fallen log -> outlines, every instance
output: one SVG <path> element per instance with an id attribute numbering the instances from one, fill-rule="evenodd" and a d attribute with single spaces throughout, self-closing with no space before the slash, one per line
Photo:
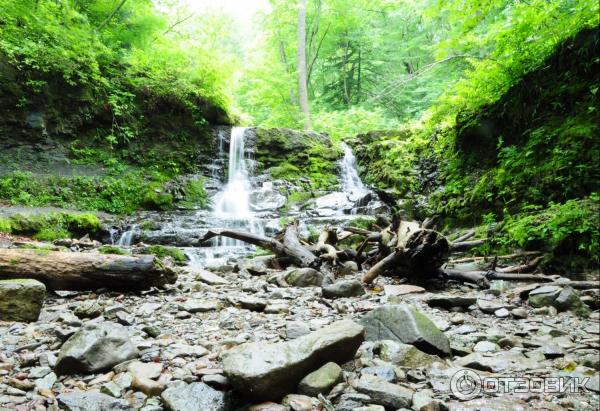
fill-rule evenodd
<path id="1" fill-rule="evenodd" d="M 120 291 L 144 290 L 169 284 L 175 283 L 177 276 L 177 272 L 175 268 L 152 255 L 125 256 L 94 253 L 80 253 L 48 251 L 44 250 L 0 249 L 0 279 L 35 279 L 45 284 L 49 290 L 67 290 L 82 291 L 103 288 Z"/>
<path id="2" fill-rule="evenodd" d="M 537 267 L 543 260 L 545 256 L 541 255 L 533 259 L 529 262 L 524 264 L 502 268 L 498 268 L 496 271 L 503 273 L 526 273 L 534 271 Z"/>

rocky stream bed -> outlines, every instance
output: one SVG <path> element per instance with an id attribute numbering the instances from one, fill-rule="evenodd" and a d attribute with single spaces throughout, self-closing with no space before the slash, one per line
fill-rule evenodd
<path id="1" fill-rule="evenodd" d="M 51 291 L 35 280 L 0 280 L 0 410 L 107 411 L 117 410 L 169 411 L 253 411 L 536 410 L 595 410 L 599 408 L 600 330 L 597 287 L 578 289 L 556 281 L 551 284 L 494 280 L 486 290 L 469 283 L 431 281 L 423 288 L 396 277 L 381 275 L 369 286 L 359 281 L 364 271 L 353 261 L 315 268 L 282 268 L 272 255 L 252 256 L 256 250 L 233 241 L 202 247 L 198 239 L 206 230 L 219 225 L 231 206 L 223 202 L 213 211 L 140 214 L 118 225 L 129 230 L 113 234 L 112 242 L 135 255 L 145 253 L 148 243 L 181 247 L 187 257 L 175 283 L 139 292 L 116 292 L 107 287 L 96 291 Z M 300 233 L 304 238 L 327 224 L 342 227 L 359 218 L 372 220 L 391 211 L 370 191 L 355 196 L 351 190 L 330 193 L 287 207 L 286 216 L 300 219 Z M 285 183 L 256 178 L 248 195 L 254 208 L 235 226 L 269 235 L 279 230 Z M 99 243 L 88 240 L 64 242 L 67 252 L 95 253 Z M 0 240 L 3 249 L 27 246 L 23 240 L 7 237 Z M 364 189 L 355 171 L 346 181 Z M 230 177 L 238 190 L 248 182 Z M 37 245 L 40 254 L 58 245 Z M 239 191 L 231 191 L 232 202 L 239 201 Z M 483 268 L 471 262 L 462 267 Z"/>

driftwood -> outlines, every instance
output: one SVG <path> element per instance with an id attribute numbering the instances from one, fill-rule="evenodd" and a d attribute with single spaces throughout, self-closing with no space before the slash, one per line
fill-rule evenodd
<path id="1" fill-rule="evenodd" d="M 59 252 L 42 250 L 0 249 L 0 279 L 15 279 L 24 278 L 37 280 L 45 284 L 49 290 L 92 290 L 103 288 L 120 291 L 137 290 L 143 290 L 174 283 L 177 278 L 177 271 L 171 266 L 151 255 L 125 256 L 94 253 L 81 253 Z"/>
<path id="2" fill-rule="evenodd" d="M 504 255 L 496 256 L 484 256 L 468 257 L 450 260 L 449 263 L 454 264 L 482 261 L 487 261 L 495 259 L 513 259 L 522 257 L 533 256 L 538 256 L 543 253 L 536 251 L 528 251 L 524 252 Z"/>
<path id="3" fill-rule="evenodd" d="M 222 236 L 246 242 L 253 245 L 267 249 L 275 253 L 279 257 L 285 257 L 289 258 L 295 263 L 303 267 L 316 267 L 320 266 L 320 259 L 307 248 L 301 244 L 298 236 L 297 223 L 294 223 L 287 226 L 281 241 L 277 239 L 250 233 L 227 229 L 217 229 L 209 230 L 204 236 L 200 238 L 200 243 L 205 242 L 217 236 Z"/>
<path id="4" fill-rule="evenodd" d="M 439 267 L 447 261 L 450 249 L 449 243 L 445 237 L 436 231 L 428 229 L 422 229 L 417 222 L 400 221 L 396 219 L 390 226 L 381 232 L 380 249 L 385 256 L 365 273 L 362 279 L 367 284 L 372 283 L 376 277 L 392 269 L 396 274 L 410 276 L 418 275 L 423 278 L 433 275 Z"/>

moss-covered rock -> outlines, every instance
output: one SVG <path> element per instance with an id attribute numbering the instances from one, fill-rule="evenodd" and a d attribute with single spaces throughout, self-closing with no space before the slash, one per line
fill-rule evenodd
<path id="1" fill-rule="evenodd" d="M 146 253 L 155 255 L 160 258 L 171 257 L 177 263 L 183 263 L 186 261 L 186 257 L 184 253 L 179 249 L 175 247 L 171 247 L 159 245 L 154 245 L 149 247 L 145 251 Z"/>
<path id="2" fill-rule="evenodd" d="M 30 279 L 17 279 L 13 280 L 0 280 L 0 321 L 23 321 L 27 322 L 36 321 L 38 318 L 45 298 L 46 288 L 41 282 Z"/>
<path id="3" fill-rule="evenodd" d="M 338 162 L 342 155 L 341 149 L 325 134 L 310 132 L 304 132 L 281 128 L 264 129 L 256 127 L 253 131 L 255 138 L 255 158 L 258 163 L 259 171 L 268 171 L 274 179 L 281 179 L 294 182 L 301 183 L 303 178 L 309 180 L 311 188 L 322 189 L 332 189 L 338 184 Z"/>

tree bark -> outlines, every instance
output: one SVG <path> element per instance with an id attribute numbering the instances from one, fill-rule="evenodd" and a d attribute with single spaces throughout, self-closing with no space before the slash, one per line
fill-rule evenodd
<path id="1" fill-rule="evenodd" d="M 98 31 L 100 30 L 110 22 L 110 21 L 118 12 L 123 6 L 126 2 L 128 0 L 121 0 L 121 1 L 117 6 L 98 27 Z"/>
<path id="2" fill-rule="evenodd" d="M 37 280 L 45 284 L 49 290 L 92 290 L 103 288 L 120 291 L 137 290 L 143 290 L 175 283 L 177 276 L 176 270 L 152 255 L 131 256 L 109 255 L 94 253 L 76 253 L 32 250 L 10 249 L 0 249 L 0 279 L 14 279 L 25 278 Z"/>
<path id="3" fill-rule="evenodd" d="M 300 106 L 304 119 L 304 129 L 307 130 L 311 128 L 311 123 L 308 97 L 307 80 L 306 45 L 306 0 L 298 0 L 298 13 L 297 38 L 298 88 L 298 95 Z"/>

